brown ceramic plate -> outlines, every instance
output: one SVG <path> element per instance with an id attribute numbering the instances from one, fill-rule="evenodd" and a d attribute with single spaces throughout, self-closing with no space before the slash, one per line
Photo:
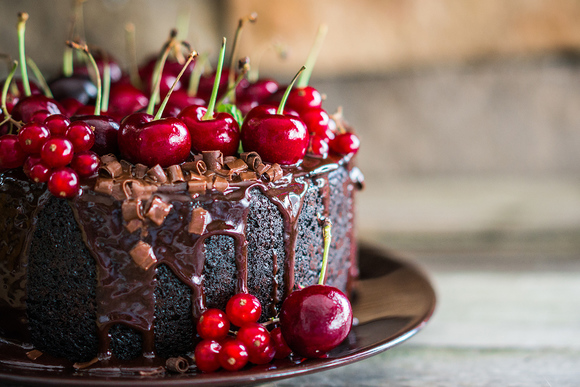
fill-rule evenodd
<path id="1" fill-rule="evenodd" d="M 34 362 L 14 352 L 14 357 L 21 360 L 8 362 L 1 359 L 7 357 L 7 351 L 16 351 L 16 347 L 0 342 L 0 375 L 0 384 L 7 383 L 12 386 L 30 385 L 41 386 L 126 386 L 130 385 L 149 386 L 198 386 L 246 385 L 276 380 L 325 370 L 359 361 L 386 350 L 408 339 L 424 327 L 434 311 L 436 300 L 434 291 L 428 279 L 422 271 L 414 265 L 406 261 L 393 258 L 389 253 L 382 250 L 361 246 L 360 251 L 360 261 L 361 279 L 353 302 L 354 314 L 359 323 L 353 328 L 345 341 L 324 359 L 290 360 L 278 360 L 265 366 L 250 366 L 238 372 L 223 371 L 209 374 L 198 374 L 193 367 L 191 373 L 179 374 L 164 374 L 153 376 L 139 376 L 134 374 L 112 373 L 107 375 L 84 372 L 76 372 L 68 368 L 57 369 L 42 363 L 42 357 Z"/>

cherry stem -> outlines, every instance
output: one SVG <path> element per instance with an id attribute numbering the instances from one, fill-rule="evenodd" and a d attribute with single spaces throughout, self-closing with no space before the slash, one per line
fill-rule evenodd
<path id="1" fill-rule="evenodd" d="M 331 233 L 332 223 L 330 219 L 326 217 L 323 230 L 324 246 L 322 265 L 318 283 L 320 285 L 324 285 L 326 277 L 326 273 L 328 262 L 329 249 L 331 241 L 332 235 Z"/>
<path id="2" fill-rule="evenodd" d="M 71 41 L 67 41 L 66 44 L 72 48 L 81 51 L 85 53 L 88 58 L 91 65 L 95 73 L 96 78 L 97 82 L 97 94 L 95 104 L 94 115 L 98 116 L 101 112 L 102 91 L 102 83 L 100 73 L 96 62 L 93 56 L 90 52 L 86 44 L 79 44 Z"/>
<path id="3" fill-rule="evenodd" d="M 46 97 L 53 98 L 55 98 L 54 97 L 45 79 L 40 70 L 34 61 L 29 57 L 27 57 L 27 64 L 30 69 L 39 83 Z"/>
<path id="4" fill-rule="evenodd" d="M 189 84 L 187 92 L 188 96 L 192 97 L 196 96 L 199 88 L 200 79 L 207 61 L 207 54 L 201 54 L 197 59 L 189 80 Z"/>
<path id="5" fill-rule="evenodd" d="M 3 86 L 1 100 L 1 107 L 5 117 L 8 118 L 10 115 L 7 109 L 7 96 L 9 88 L 15 73 L 18 66 L 18 62 L 13 60 L 12 65 L 12 66 Z"/>
<path id="6" fill-rule="evenodd" d="M 255 57 L 258 59 L 253 59 L 253 65 L 251 70 L 248 75 L 248 79 L 252 84 L 259 80 L 259 68 L 263 58 L 265 54 L 271 50 L 275 51 L 277 57 L 281 59 L 285 59 L 287 55 L 287 48 L 283 44 L 276 42 L 268 45 Z"/>
<path id="7" fill-rule="evenodd" d="M 325 24 L 320 24 L 315 40 L 307 58 L 305 65 L 307 69 L 302 75 L 299 80 L 297 84 L 297 88 L 302 88 L 308 86 L 311 75 L 319 53 L 321 49 L 326 35 L 329 27 Z"/>
<path id="8" fill-rule="evenodd" d="M 275 317 L 268 320 L 260 324 L 264 327 L 266 327 L 270 325 L 278 323 L 280 320 L 279 318 L 275 318 Z"/>
<path id="9" fill-rule="evenodd" d="M 342 106 L 339 106 L 334 114 L 331 115 L 331 117 L 335 122 L 337 126 L 337 128 L 340 134 L 346 133 L 347 131 L 343 123 L 343 110 Z"/>
<path id="10" fill-rule="evenodd" d="M 109 99 L 110 95 L 111 77 L 111 68 L 109 60 L 105 57 L 103 72 L 103 88 L 101 106 L 101 111 L 106 112 L 108 111 Z"/>
<path id="11" fill-rule="evenodd" d="M 183 67 L 173 83 L 170 89 L 161 104 L 153 120 L 158 120 L 160 119 L 173 91 L 177 84 L 189 65 L 197 55 L 198 55 L 196 51 L 192 51 L 189 55 Z"/>
<path id="12" fill-rule="evenodd" d="M 257 13 L 253 12 L 253 13 L 243 18 L 239 19 L 238 26 L 235 33 L 231 56 L 230 61 L 230 68 L 229 66 L 230 71 L 228 79 L 228 88 L 231 88 L 235 82 L 235 73 L 234 68 L 235 60 L 237 52 L 239 39 L 245 22 L 247 21 L 253 23 L 257 20 Z"/>
<path id="13" fill-rule="evenodd" d="M 227 38 L 223 37 L 221 48 L 220 50 L 215 78 L 211 96 L 208 103 L 208 107 L 206 112 L 202 118 L 202 120 L 209 120 L 213 119 L 214 111 L 216 103 L 217 96 L 220 83 L 224 60 L 226 44 L 226 39 Z"/>
<path id="14" fill-rule="evenodd" d="M 153 115 L 155 105 L 159 97 L 160 84 L 165 63 L 169 54 L 173 47 L 176 43 L 176 38 L 177 30 L 172 30 L 170 34 L 170 38 L 165 44 L 159 57 L 155 65 L 154 72 L 154 85 L 147 109 L 147 114 Z"/>
<path id="15" fill-rule="evenodd" d="M 228 88 L 227 92 L 222 97 L 216 104 L 216 106 L 219 106 L 223 104 L 226 100 L 233 101 L 235 100 L 235 90 L 240 83 L 245 78 L 249 71 L 249 61 L 242 66 L 242 71 L 231 88 Z"/>
<path id="16" fill-rule="evenodd" d="M 21 72 L 22 80 L 25 96 L 30 96 L 31 92 L 30 85 L 27 72 L 26 60 L 25 47 L 25 26 L 29 16 L 26 12 L 22 12 L 18 14 L 18 22 L 17 26 L 19 49 L 19 60 L 21 64 Z"/>
<path id="17" fill-rule="evenodd" d="M 125 30 L 126 50 L 128 54 L 129 58 L 129 64 L 128 69 L 130 80 L 131 85 L 136 88 L 141 89 L 142 81 L 140 77 L 138 68 L 136 48 L 135 35 L 135 27 L 133 23 L 127 23 L 125 26 Z"/>
<path id="18" fill-rule="evenodd" d="M 290 92 L 293 86 L 300 75 L 305 69 L 305 66 L 302 66 L 301 68 L 294 77 L 292 81 L 288 86 L 280 102 L 279 106 L 277 110 L 277 114 L 282 115 L 283 115 L 285 105 L 288 98 Z"/>

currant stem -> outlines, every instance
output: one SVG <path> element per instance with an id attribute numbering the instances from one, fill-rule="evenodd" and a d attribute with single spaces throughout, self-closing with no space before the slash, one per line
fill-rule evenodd
<path id="1" fill-rule="evenodd" d="M 73 42 L 67 41 L 67 45 L 74 49 L 81 51 L 86 54 L 92 67 L 95 72 L 97 83 L 97 94 L 95 104 L 94 115 L 100 115 L 101 111 L 102 91 L 103 93 L 102 87 L 102 83 L 100 73 L 96 62 L 93 56 L 90 52 L 86 44 L 80 44 Z"/>
<path id="2" fill-rule="evenodd" d="M 324 285 L 326 276 L 326 272 L 328 263 L 328 259 L 329 249 L 331 241 L 332 236 L 331 232 L 332 224 L 331 220 L 328 217 L 325 221 L 324 228 L 323 227 L 324 248 L 322 266 L 319 278 L 318 285 Z"/>
<path id="3" fill-rule="evenodd" d="M 197 55 L 198 55 L 196 51 L 192 51 L 189 55 L 182 69 L 176 78 L 171 87 L 160 106 L 153 120 L 158 120 L 160 119 L 173 91 L 177 84 L 189 65 Z"/>
<path id="4" fill-rule="evenodd" d="M 297 84 L 297 88 L 302 88 L 308 86 L 311 75 L 319 53 L 321 49 L 326 35 L 329 27 L 325 24 L 320 24 L 315 40 L 307 58 L 305 65 L 307 69 L 302 75 L 299 80 Z"/>
<path id="5" fill-rule="evenodd" d="M 230 61 L 230 71 L 228 79 L 228 88 L 231 88 L 235 82 L 235 74 L 234 67 L 236 55 L 237 54 L 238 44 L 244 24 L 247 21 L 252 23 L 257 20 L 257 13 L 253 12 L 253 13 L 243 18 L 239 19 L 238 26 L 235 33 L 231 56 Z"/>
<path id="6" fill-rule="evenodd" d="M 283 114 L 286 101 L 293 86 L 300 75 L 305 69 L 305 66 L 302 66 L 301 68 L 294 77 L 292 81 L 288 86 L 280 102 L 279 106 L 277 110 L 277 114 L 281 115 Z"/>
<path id="7" fill-rule="evenodd" d="M 206 112 L 202 118 L 202 120 L 208 120 L 213 119 L 214 111 L 221 78 L 225 53 L 226 43 L 226 39 L 227 38 L 223 37 L 222 44 L 219 55 L 218 59 L 218 63 L 213 87 L 212 92 L 210 99 L 208 103 L 208 107 Z"/>
<path id="8" fill-rule="evenodd" d="M 12 67 L 6 79 L 5 80 L 2 91 L 1 101 L 1 105 L 2 111 L 4 114 L 5 118 L 8 118 L 10 115 L 7 109 L 7 104 L 6 106 L 8 90 L 9 88 L 15 73 L 18 66 L 18 62 L 17 61 L 13 61 L 12 63 Z"/>
<path id="9" fill-rule="evenodd" d="M 22 65 L 21 68 L 21 72 L 22 80 L 25 96 L 30 96 L 31 92 L 30 85 L 27 73 L 26 63 L 25 44 L 25 26 L 29 16 L 26 12 L 22 12 L 18 14 L 18 22 L 17 26 L 19 49 L 19 60 Z"/>
<path id="10" fill-rule="evenodd" d="M 131 85 L 136 88 L 140 89 L 142 85 L 142 81 L 140 77 L 138 68 L 137 59 L 135 37 L 135 27 L 133 23 L 127 23 L 125 26 L 125 31 L 126 49 L 129 59 L 128 57 L 129 64 L 128 69 L 130 80 Z"/>
<path id="11" fill-rule="evenodd" d="M 176 43 L 176 31 L 172 30 L 168 41 L 165 45 L 162 52 L 155 65 L 154 71 L 153 73 L 155 77 L 154 80 L 154 85 L 147 109 L 147 114 L 153 115 L 155 105 L 159 96 L 160 85 L 162 76 L 163 69 L 168 56 L 171 50 Z"/>
<path id="12" fill-rule="evenodd" d="M 50 98 L 54 98 L 52 93 L 45 79 L 40 70 L 34 61 L 29 57 L 27 57 L 27 64 L 30 69 L 39 83 L 41 88 L 42 88 L 45 96 Z"/>

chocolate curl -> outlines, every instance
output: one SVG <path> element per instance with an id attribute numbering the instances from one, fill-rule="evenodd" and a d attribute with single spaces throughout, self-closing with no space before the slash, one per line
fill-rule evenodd
<path id="1" fill-rule="evenodd" d="M 230 162 L 227 162 L 226 165 L 229 169 L 235 173 L 238 173 L 246 171 L 248 169 L 248 165 L 241 159 L 236 159 Z"/>
<path id="2" fill-rule="evenodd" d="M 245 152 L 240 155 L 241 159 L 247 164 L 249 168 L 255 171 L 259 165 L 263 164 L 261 158 L 257 152 L 253 151 L 251 152 Z"/>
<path id="3" fill-rule="evenodd" d="M 162 367 L 160 366 L 150 370 L 141 370 L 138 372 L 140 376 L 154 376 L 159 375 L 165 373 L 165 369 Z"/>
<path id="4" fill-rule="evenodd" d="M 125 226 L 125 228 L 130 232 L 128 233 L 132 233 L 139 229 L 143 228 L 144 224 L 142 220 L 138 219 L 131 219 Z"/>
<path id="5" fill-rule="evenodd" d="M 113 161 L 118 161 L 115 155 L 113 154 L 109 154 L 101 156 L 101 162 L 102 164 L 106 164 Z"/>
<path id="6" fill-rule="evenodd" d="M 98 177 L 96 182 L 95 185 L 94 191 L 100 193 L 108 195 L 111 195 L 113 191 L 114 180 L 112 179 L 107 179 Z"/>
<path id="7" fill-rule="evenodd" d="M 142 211 L 142 201 L 137 199 L 130 199 L 123 202 L 122 207 L 122 215 L 125 222 L 129 222 L 135 219 L 144 219 Z"/>
<path id="8" fill-rule="evenodd" d="M 73 364 L 73 368 L 74 368 L 78 370 L 87 368 L 96 363 L 100 360 L 96 357 L 91 360 L 86 362 L 78 362 Z"/>
<path id="9" fill-rule="evenodd" d="M 157 258 L 155 256 L 151 246 L 143 241 L 139 241 L 133 248 L 129 253 L 135 263 L 144 270 L 147 270 L 157 262 Z"/>
<path id="10" fill-rule="evenodd" d="M 255 172 L 249 171 L 247 172 L 242 172 L 239 174 L 241 181 L 244 181 L 257 180 L 257 175 Z"/>
<path id="11" fill-rule="evenodd" d="M 194 162 L 196 161 L 203 160 L 203 155 L 200 153 L 196 154 L 194 154 Z"/>
<path id="12" fill-rule="evenodd" d="M 203 180 L 195 180 L 193 181 L 188 181 L 188 192 L 193 195 L 197 196 L 205 193 L 207 189 L 207 181 Z"/>
<path id="13" fill-rule="evenodd" d="M 263 173 L 263 176 L 267 182 L 274 182 L 281 178 L 283 174 L 282 170 L 279 164 L 276 163 L 272 165 Z"/>
<path id="14" fill-rule="evenodd" d="M 133 168 L 132 164 L 128 162 L 125 160 L 121 160 L 120 163 L 122 167 L 123 174 L 127 176 L 132 176 L 132 168 Z"/>
<path id="15" fill-rule="evenodd" d="M 176 373 L 180 373 L 182 374 L 186 372 L 189 368 L 189 362 L 184 358 L 180 356 L 181 357 L 172 357 L 167 359 L 166 362 L 166 367 L 168 371 Z"/>
<path id="16" fill-rule="evenodd" d="M 220 169 L 215 171 L 216 175 L 226 179 L 231 179 L 232 175 L 234 175 L 234 171 L 227 169 Z"/>
<path id="17" fill-rule="evenodd" d="M 39 357 L 43 355 L 43 354 L 44 353 L 39 350 L 35 349 L 28 352 L 26 352 L 26 356 L 31 360 L 34 361 L 38 359 Z"/>
<path id="18" fill-rule="evenodd" d="M 169 167 L 168 166 L 167 171 L 168 179 L 170 183 L 184 182 L 185 180 L 182 169 L 179 165 L 173 165 Z"/>
<path id="19" fill-rule="evenodd" d="M 197 207 L 192 210 L 192 214 L 191 219 L 189 223 L 188 229 L 189 233 L 201 235 L 205 232 L 207 226 L 211 221 L 211 217 L 208 211 L 200 207 Z"/>
<path id="20" fill-rule="evenodd" d="M 222 168 L 223 164 L 223 155 L 221 151 L 216 150 L 214 151 L 204 151 L 202 152 L 203 158 L 203 160 L 207 166 L 207 167 L 210 171 L 214 171 Z"/>
<path id="21" fill-rule="evenodd" d="M 158 164 L 157 165 L 149 169 L 147 172 L 145 179 L 151 181 L 155 183 L 163 184 L 163 183 L 167 182 L 167 177 L 162 167 Z"/>
<path id="22" fill-rule="evenodd" d="M 236 160 L 237 158 L 234 156 L 228 156 L 224 157 L 224 164 L 226 165 L 231 162 Z"/>
<path id="23" fill-rule="evenodd" d="M 138 163 L 138 164 L 135 165 L 134 172 L 136 178 L 139 179 L 143 179 L 145 176 L 147 172 L 148 168 L 146 165 Z"/>
<path id="24" fill-rule="evenodd" d="M 214 180 L 213 183 L 213 188 L 214 188 L 218 191 L 224 193 L 222 192 L 226 191 L 229 186 L 229 181 L 224 178 L 216 175 Z"/>
<path id="25" fill-rule="evenodd" d="M 106 163 L 103 162 L 99 168 L 99 175 L 103 176 L 104 177 L 116 178 L 122 175 L 123 173 L 123 168 L 121 164 L 117 160 L 113 160 Z"/>
<path id="26" fill-rule="evenodd" d="M 173 205 L 163 202 L 159 197 L 155 196 L 152 201 L 148 211 L 145 216 L 158 226 L 161 226 L 172 208 Z"/>
<path id="27" fill-rule="evenodd" d="M 260 176 L 266 172 L 270 167 L 270 165 L 268 164 L 260 164 L 255 168 L 254 169 L 258 176 Z"/>

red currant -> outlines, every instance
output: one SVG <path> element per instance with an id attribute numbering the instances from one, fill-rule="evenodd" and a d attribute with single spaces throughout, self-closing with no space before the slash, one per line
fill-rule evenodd
<path id="1" fill-rule="evenodd" d="M 55 196 L 63 198 L 69 198 L 73 197 L 77 195 L 79 190 L 79 180 L 78 176 L 75 171 L 69 168 L 63 167 L 65 168 L 59 168 L 52 172 L 48 181 L 48 188 L 51 193 Z"/>
<path id="2" fill-rule="evenodd" d="M 85 152 L 75 153 L 71 162 L 71 167 L 77 172 L 80 177 L 90 177 L 96 174 L 99 168 L 100 164 L 100 159 L 98 155 L 94 152 L 90 151 L 83 151 Z"/>
<path id="3" fill-rule="evenodd" d="M 236 326 L 240 327 L 247 323 L 257 322 L 261 315 L 262 311 L 260 301 L 253 295 L 245 293 L 238 293 L 231 297 L 226 306 L 226 314 L 232 324 Z"/>
<path id="4" fill-rule="evenodd" d="M 237 334 L 237 339 L 241 341 L 245 346 L 247 350 L 250 355 L 256 355 L 260 353 L 267 347 L 270 345 L 271 339 L 268 330 L 261 325 L 257 323 L 247 323 L 242 326 L 239 330 Z"/>
<path id="5" fill-rule="evenodd" d="M 50 138 L 43 146 L 41 150 L 41 157 L 43 162 L 50 167 L 62 167 L 68 165 L 72 160 L 74 154 L 73 145 L 70 140 L 63 138 Z"/>
<path id="6" fill-rule="evenodd" d="M 360 140 L 355 134 L 346 132 L 338 135 L 330 142 L 330 149 L 335 152 L 339 154 L 345 155 L 350 154 L 354 154 L 358 151 L 360 144 Z"/>
<path id="7" fill-rule="evenodd" d="M 280 327 L 275 327 L 270 333 L 272 345 L 275 349 L 275 359 L 282 359 L 287 357 L 291 354 L 291 350 L 288 346 L 283 336 L 282 337 L 282 332 Z"/>
<path id="8" fill-rule="evenodd" d="M 251 352 L 249 355 L 249 361 L 254 364 L 261 365 L 270 363 L 274 358 L 276 354 L 276 351 L 273 345 L 268 345 L 257 353 L 252 354 Z"/>
<path id="9" fill-rule="evenodd" d="M 89 150 L 94 145 L 95 141 L 95 137 L 93 131 L 89 125 L 81 121 L 75 121 L 70 124 L 66 134 L 67 139 L 69 139 L 73 144 L 75 151 L 80 152 Z"/>
<path id="10" fill-rule="evenodd" d="M 203 372 L 214 372 L 220 368 L 220 362 L 218 357 L 221 349 L 222 345 L 216 341 L 212 340 L 203 340 L 198 343 L 194 350 L 195 360 L 196 365 L 199 370 Z"/>
<path id="11" fill-rule="evenodd" d="M 0 170 L 4 169 L 8 169 L 17 168 L 23 165 L 27 155 L 20 145 L 17 136 L 12 134 L 8 134 L 0 137 Z"/>
<path id="12" fill-rule="evenodd" d="M 35 112 L 34 112 L 30 118 L 31 119 L 27 122 L 43 123 L 47 117 L 48 117 L 52 114 L 47 110 L 39 110 Z"/>
<path id="13" fill-rule="evenodd" d="M 32 156 L 27 157 L 22 167 L 24 172 L 26 176 L 30 177 L 29 174 L 30 172 L 32 167 L 40 162 L 41 162 L 41 158 L 37 155 L 30 155 Z"/>
<path id="14" fill-rule="evenodd" d="M 236 371 L 241 369 L 247 364 L 249 356 L 247 351 L 244 345 L 240 341 L 236 339 L 232 339 L 227 341 L 223 344 L 219 354 L 219 361 L 221 366 L 227 370 L 232 371 Z"/>
<path id="15" fill-rule="evenodd" d="M 44 120 L 44 124 L 51 132 L 52 136 L 58 136 L 65 137 L 66 133 L 71 122 L 69 118 L 64 115 L 60 114 L 56 114 L 48 117 Z"/>
<path id="16" fill-rule="evenodd" d="M 41 149 L 45 142 L 50 138 L 51 134 L 48 128 L 42 124 L 39 124 L 35 122 L 31 122 L 24 125 L 20 130 L 18 134 L 18 139 L 21 146 L 24 151 L 30 154 L 40 154 Z"/>
<path id="17" fill-rule="evenodd" d="M 224 312 L 218 309 L 207 309 L 201 316 L 197 324 L 197 332 L 203 339 L 210 340 L 219 340 L 225 338 L 229 331 L 230 323 Z"/>
<path id="18" fill-rule="evenodd" d="M 29 171 L 28 175 L 30 179 L 37 183 L 46 183 L 49 179 L 53 171 L 41 161 L 32 166 Z"/>

